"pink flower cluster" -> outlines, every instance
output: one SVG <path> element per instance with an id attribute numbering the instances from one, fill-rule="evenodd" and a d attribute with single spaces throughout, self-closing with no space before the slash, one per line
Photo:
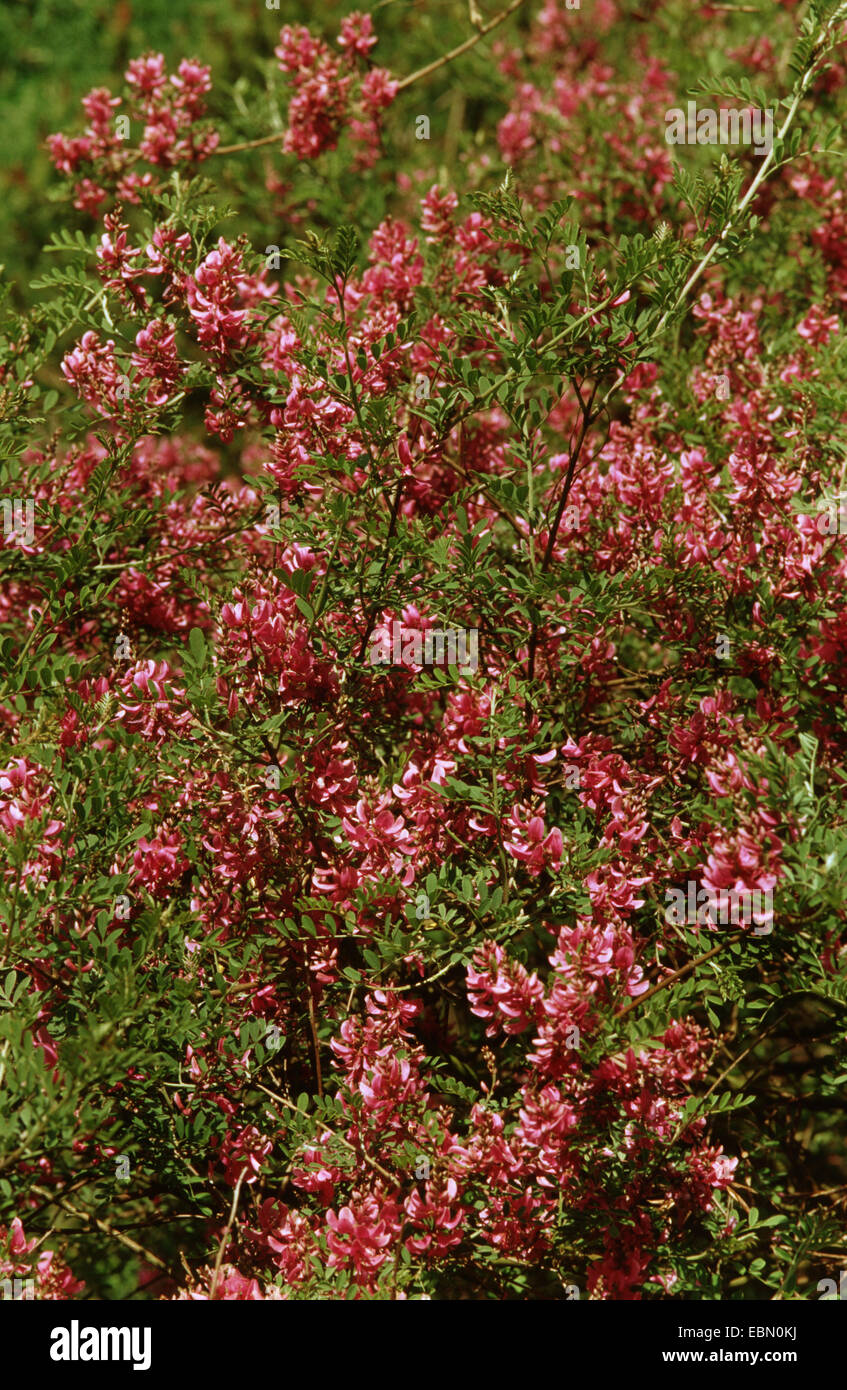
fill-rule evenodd
<path id="1" fill-rule="evenodd" d="M 342 50 L 341 58 L 336 57 L 322 40 L 316 39 L 304 26 L 286 26 L 281 32 L 275 54 L 294 89 L 288 112 L 288 124 L 282 147 L 300 159 L 314 159 L 324 151 L 335 149 L 343 129 L 349 125 L 351 132 L 365 147 L 367 154 L 358 156 L 362 168 L 378 156 L 379 133 L 378 114 L 394 100 L 398 85 L 385 70 L 371 67 L 363 77 L 359 76 L 359 63 L 369 60 L 370 50 L 377 41 L 370 16 L 355 12 L 343 18 L 338 43 Z"/>
<path id="2" fill-rule="evenodd" d="M 132 166 L 137 157 L 160 169 L 195 163 L 209 157 L 219 142 L 219 135 L 200 124 L 205 112 L 204 97 L 211 87 L 210 69 L 193 60 L 182 60 L 176 73 L 168 78 L 163 54 L 152 54 L 131 61 L 125 76 L 129 94 L 127 115 L 117 116 L 115 110 L 123 101 L 103 88 L 94 90 L 83 99 L 83 108 L 89 123 L 83 135 L 68 137 L 58 132 L 47 137 L 47 147 L 56 169 L 74 179 L 74 203 L 78 209 L 97 215 L 111 188 L 122 202 L 138 203 L 138 190 L 153 183 L 152 175 L 137 173 Z M 136 147 L 129 144 L 133 125 L 142 127 Z"/>

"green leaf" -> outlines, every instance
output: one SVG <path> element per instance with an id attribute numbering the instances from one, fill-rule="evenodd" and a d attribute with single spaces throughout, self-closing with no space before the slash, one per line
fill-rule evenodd
<path id="1" fill-rule="evenodd" d="M 206 640 L 202 631 L 195 627 L 190 630 L 189 637 L 189 647 L 193 658 L 196 664 L 201 667 L 206 664 L 207 656 Z"/>

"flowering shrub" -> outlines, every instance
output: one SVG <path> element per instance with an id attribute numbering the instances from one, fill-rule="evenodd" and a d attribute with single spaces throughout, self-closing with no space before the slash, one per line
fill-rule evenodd
<path id="1" fill-rule="evenodd" d="M 765 39 L 729 8 L 649 6 L 633 16 L 609 0 L 528 9 L 517 1 L 415 72 L 404 69 L 402 42 L 359 12 L 326 29 L 287 22 L 265 67 L 278 122 L 252 134 L 210 117 L 214 76 L 199 59 L 132 58 L 121 90 L 89 93 L 80 130 L 48 141 L 68 208 L 26 312 L 7 311 L 0 344 L 3 498 L 0 994 L 0 1263 L 51 1298 L 294 1299 L 808 1297 L 844 1256 L 842 1086 L 847 1059 L 845 546 L 826 509 L 842 495 L 847 239 L 839 165 L 847 7 L 779 7 Z M 665 126 L 716 48 L 726 55 L 698 89 L 705 101 L 777 112 L 770 150 L 672 147 Z M 485 52 L 499 95 L 459 150 L 437 102 Z M 757 900 L 730 921 L 669 910 L 694 894 Z M 444 631 L 474 634 L 474 664 L 451 661 Z"/>

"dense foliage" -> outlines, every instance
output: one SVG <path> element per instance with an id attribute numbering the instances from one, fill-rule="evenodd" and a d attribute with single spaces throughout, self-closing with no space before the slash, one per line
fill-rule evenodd
<path id="1" fill-rule="evenodd" d="M 847 236 L 843 181 L 847 6 L 771 4 L 765 25 L 743 5 L 515 3 L 503 12 L 382 5 L 370 15 L 261 15 L 276 35 L 224 94 L 201 52 L 172 62 L 149 50 L 85 96 L 80 121 L 47 141 L 61 200 L 35 279 L 8 294 L 0 342 L 0 447 L 4 525 L 0 603 L 0 1277 L 33 1278 L 41 1298 L 809 1298 L 844 1265 L 847 819 L 847 611 L 844 600 Z M 694 96 L 702 109 L 773 112 L 769 147 L 669 144 L 666 117 Z M 729 919 L 696 909 L 731 893 L 755 906 Z"/>

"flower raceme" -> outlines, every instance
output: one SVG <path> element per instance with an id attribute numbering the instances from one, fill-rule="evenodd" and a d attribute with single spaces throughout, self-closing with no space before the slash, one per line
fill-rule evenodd
<path id="1" fill-rule="evenodd" d="M 88 94 L 81 103 L 89 123 L 83 136 L 49 135 L 47 142 L 52 161 L 59 172 L 78 180 L 74 187 L 76 208 L 96 215 L 111 193 L 123 202 L 137 203 L 141 190 L 156 187 L 155 175 L 138 173 L 133 166 L 138 159 L 158 170 L 192 166 L 213 156 L 221 136 L 205 122 L 205 98 L 211 87 L 210 68 L 194 60 L 182 60 L 174 74 L 168 77 L 163 54 L 150 54 L 131 61 L 125 74 L 127 112 L 118 114 L 125 101 L 102 87 Z M 299 160 L 313 159 L 336 146 L 344 129 L 361 144 L 360 167 L 367 167 L 379 156 L 379 115 L 395 100 L 398 84 L 385 69 L 371 66 L 370 51 L 377 41 L 370 15 L 353 13 L 342 20 L 338 55 L 302 25 L 282 28 L 275 52 L 279 68 L 293 88 L 281 149 Z M 129 144 L 129 131 L 141 125 L 141 137 L 135 149 Z"/>

